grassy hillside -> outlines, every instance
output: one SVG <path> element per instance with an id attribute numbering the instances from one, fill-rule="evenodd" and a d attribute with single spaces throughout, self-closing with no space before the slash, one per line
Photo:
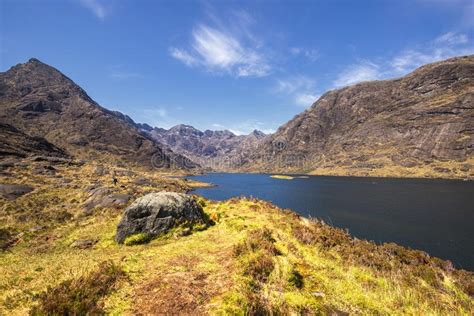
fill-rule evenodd
<path id="1" fill-rule="evenodd" d="M 86 213 L 83 208 L 91 199 L 88 189 L 91 185 L 106 187 L 118 194 L 130 194 L 132 200 L 149 192 L 164 190 L 184 192 L 200 184 L 141 171 L 122 171 L 116 186 L 112 184 L 109 174 L 99 175 L 96 165 L 56 167 L 55 175 L 35 174 L 31 167 L 9 169 L 10 175 L 2 175 L 1 182 L 29 183 L 37 189 L 13 201 L 1 200 L 0 225 L 4 251 L 0 255 L 0 314 L 46 314 L 72 312 L 110 313 L 114 315 L 166 313 L 253 314 L 277 312 L 288 314 L 412 314 L 421 315 L 472 314 L 474 310 L 474 278 L 472 273 L 454 269 L 448 262 L 433 258 L 422 252 L 408 249 L 392 244 L 379 245 L 352 238 L 345 231 L 331 227 L 320 221 L 301 218 L 292 212 L 280 209 L 264 201 L 237 198 L 222 202 L 213 202 L 197 197 L 214 224 L 206 230 L 185 234 L 178 229 L 145 245 L 127 246 L 115 244 L 113 237 L 124 206 L 99 206 Z"/>

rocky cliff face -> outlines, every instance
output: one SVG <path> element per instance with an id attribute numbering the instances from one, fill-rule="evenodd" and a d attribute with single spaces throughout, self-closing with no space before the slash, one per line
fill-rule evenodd
<path id="1" fill-rule="evenodd" d="M 473 165 L 474 129 L 474 56 L 465 56 L 427 65 L 402 78 L 392 80 L 365 82 L 326 93 L 307 110 L 280 127 L 276 133 L 266 138 L 254 153 L 246 153 L 239 170 L 294 172 L 308 172 L 316 174 L 398 176 L 474 177 Z"/>
<path id="2" fill-rule="evenodd" d="M 201 165 L 218 170 L 229 170 L 229 160 L 237 156 L 241 152 L 246 152 L 256 148 L 266 135 L 262 132 L 256 130 L 248 135 L 236 135 L 228 130 L 220 131 L 215 131 L 207 130 L 203 132 L 187 125 L 177 125 L 168 130 L 160 128 L 148 129 L 151 136 L 156 140 L 163 144 L 169 146 L 172 150 L 185 156 Z"/>
<path id="3" fill-rule="evenodd" d="M 32 137 L 22 132 L 10 125 L 6 124 L 0 122 L 0 158 L 10 156 L 22 158 L 35 155 L 40 156 L 45 156 L 63 158 L 67 158 L 67 154 L 62 150 L 40 137 Z"/>
<path id="4" fill-rule="evenodd" d="M 169 167 L 171 166 L 191 168 L 197 166 L 187 159 L 166 149 L 155 141 L 147 134 L 140 131 L 129 117 L 118 112 L 110 111 L 100 106 L 94 101 L 76 84 L 57 70 L 35 59 L 31 59 L 27 63 L 16 65 L 6 72 L 0 74 L 0 122 L 7 123 L 28 137 L 39 137 L 76 157 L 91 159 L 114 159 L 128 163 L 134 163 L 145 166 Z"/>

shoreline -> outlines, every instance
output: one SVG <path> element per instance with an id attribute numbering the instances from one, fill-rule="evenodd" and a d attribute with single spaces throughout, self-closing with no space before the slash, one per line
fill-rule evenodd
<path id="1" fill-rule="evenodd" d="M 230 171 L 209 171 L 197 175 L 193 174 L 181 176 L 178 177 L 183 178 L 203 176 L 209 174 L 258 174 L 271 176 L 276 175 L 291 176 L 297 178 L 302 176 L 315 177 L 322 177 L 345 178 L 358 178 L 381 179 L 408 180 L 442 180 L 453 181 L 470 182 L 474 182 L 474 177 L 470 178 L 446 177 L 424 177 L 402 176 L 393 176 L 371 175 L 367 176 L 357 175 L 330 174 L 323 174 L 301 173 L 270 172 L 260 172 L 244 171 L 240 172 Z"/>

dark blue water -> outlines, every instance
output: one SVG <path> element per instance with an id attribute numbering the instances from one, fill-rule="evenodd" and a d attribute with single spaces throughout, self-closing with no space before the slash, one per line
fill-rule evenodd
<path id="1" fill-rule="evenodd" d="M 264 174 L 237 174 L 214 173 L 191 178 L 212 183 L 217 187 L 197 189 L 196 193 L 214 200 L 222 200 L 237 196 L 250 196 L 270 201 L 282 208 L 289 208 L 306 217 L 317 217 L 335 226 L 348 229 L 352 235 L 378 242 L 387 242 L 392 241 L 405 246 L 423 250 L 434 256 L 450 260 L 459 268 L 474 270 L 474 182 L 426 179 L 397 179 L 311 176 L 306 179 L 281 180 L 271 178 Z"/>

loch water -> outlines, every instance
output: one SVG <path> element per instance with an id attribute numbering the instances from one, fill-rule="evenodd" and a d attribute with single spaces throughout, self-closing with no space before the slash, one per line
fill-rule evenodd
<path id="1" fill-rule="evenodd" d="M 466 181 L 431 179 L 406 179 L 312 176 L 290 180 L 272 178 L 267 174 L 250 174 L 210 173 L 203 175 L 189 177 L 196 180 L 213 183 L 216 187 L 196 189 L 196 193 L 213 200 L 223 200 L 237 196 L 253 197 L 269 201 L 282 208 L 289 208 L 303 216 L 319 218 L 336 227 L 347 228 L 352 235 L 378 242 L 395 242 L 401 245 L 426 251 L 431 255 L 452 261 L 456 267 L 474 271 L 474 181 Z"/>

